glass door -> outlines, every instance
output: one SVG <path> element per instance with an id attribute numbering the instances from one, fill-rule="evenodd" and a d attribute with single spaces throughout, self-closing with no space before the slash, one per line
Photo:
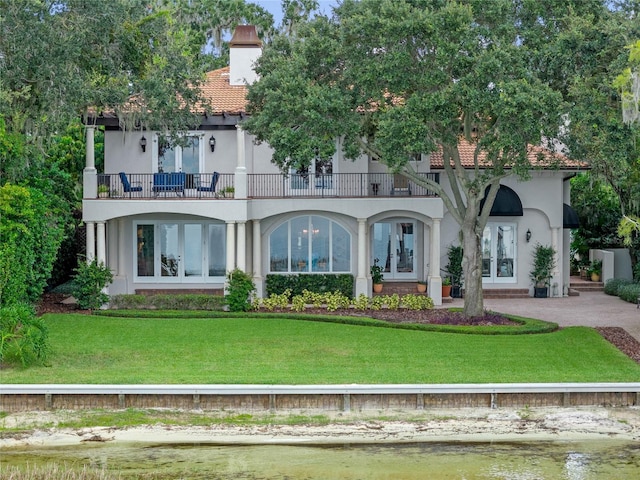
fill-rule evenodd
<path id="1" fill-rule="evenodd" d="M 373 225 L 373 243 L 372 247 L 373 257 L 371 260 L 371 265 L 377 258 L 379 265 L 383 267 L 384 275 L 387 280 L 391 279 L 402 280 L 400 279 L 412 280 L 416 280 L 416 267 L 415 222 L 409 220 L 405 221 L 399 220 L 400 221 L 380 222 Z"/>
<path id="2" fill-rule="evenodd" d="M 482 243 L 482 268 L 483 282 L 488 283 L 512 283 L 516 282 L 516 226 L 513 224 L 502 224 L 490 223 L 484 229 Z"/>

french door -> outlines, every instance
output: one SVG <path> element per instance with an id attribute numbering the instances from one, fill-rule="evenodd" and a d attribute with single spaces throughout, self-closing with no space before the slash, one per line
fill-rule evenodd
<path id="1" fill-rule="evenodd" d="M 205 281 L 224 276 L 226 263 L 225 232 L 225 224 L 208 224 L 181 222 L 163 222 L 153 223 L 136 223 L 136 231 L 135 245 L 137 254 L 136 259 L 136 278 L 140 281 L 171 282 L 179 283 L 198 282 Z"/>
<path id="2" fill-rule="evenodd" d="M 484 228 L 482 243 L 482 274 L 484 283 L 513 283 L 517 281 L 516 272 L 516 225 L 509 223 L 490 223 Z"/>
<path id="3" fill-rule="evenodd" d="M 372 255 L 371 264 L 378 258 L 378 263 L 383 269 L 385 279 L 408 280 L 413 280 L 417 278 L 416 267 L 416 226 L 413 220 L 398 220 L 377 223 L 373 224 L 372 247 Z"/>

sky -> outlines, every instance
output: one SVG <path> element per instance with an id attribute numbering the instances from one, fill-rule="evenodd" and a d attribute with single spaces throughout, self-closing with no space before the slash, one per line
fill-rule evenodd
<path id="1" fill-rule="evenodd" d="M 250 0 L 251 2 L 259 5 L 266 9 L 274 15 L 275 25 L 278 26 L 282 22 L 281 0 Z M 328 15 L 332 14 L 331 13 L 331 7 L 337 5 L 337 0 L 318 0 L 319 6 L 319 12 Z"/>

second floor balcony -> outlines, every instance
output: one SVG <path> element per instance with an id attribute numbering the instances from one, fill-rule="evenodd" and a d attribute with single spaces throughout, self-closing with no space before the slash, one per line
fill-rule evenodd
<path id="1" fill-rule="evenodd" d="M 377 197 L 386 198 L 414 196 L 419 197 L 437 197 L 433 191 L 403 176 L 384 173 L 344 173 L 322 174 L 257 174 L 237 175 L 225 173 L 192 174 L 177 172 L 153 173 L 137 173 L 124 172 L 116 174 L 97 174 L 97 198 L 142 199 L 171 199 L 182 198 L 211 200 L 216 199 L 246 198 L 253 199 L 288 198 L 356 198 L 369 197 L 373 199 Z M 418 175 L 439 183 L 439 173 L 423 173 Z M 246 188 L 239 188 L 238 182 L 246 182 Z M 234 194 L 246 190 L 246 197 Z"/>

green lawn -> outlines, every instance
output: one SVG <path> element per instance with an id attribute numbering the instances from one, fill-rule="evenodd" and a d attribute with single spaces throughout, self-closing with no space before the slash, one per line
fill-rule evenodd
<path id="1" fill-rule="evenodd" d="M 275 318 L 144 319 L 75 315 L 48 315 L 44 317 L 49 328 L 51 349 L 48 366 L 2 370 L 2 383 L 173 384 L 230 384 L 435 383 L 549 382 L 640 382 L 640 367 L 600 337 L 594 329 L 580 327 L 568 328 L 553 333 L 529 335 L 477 335 L 415 331 Z"/>

